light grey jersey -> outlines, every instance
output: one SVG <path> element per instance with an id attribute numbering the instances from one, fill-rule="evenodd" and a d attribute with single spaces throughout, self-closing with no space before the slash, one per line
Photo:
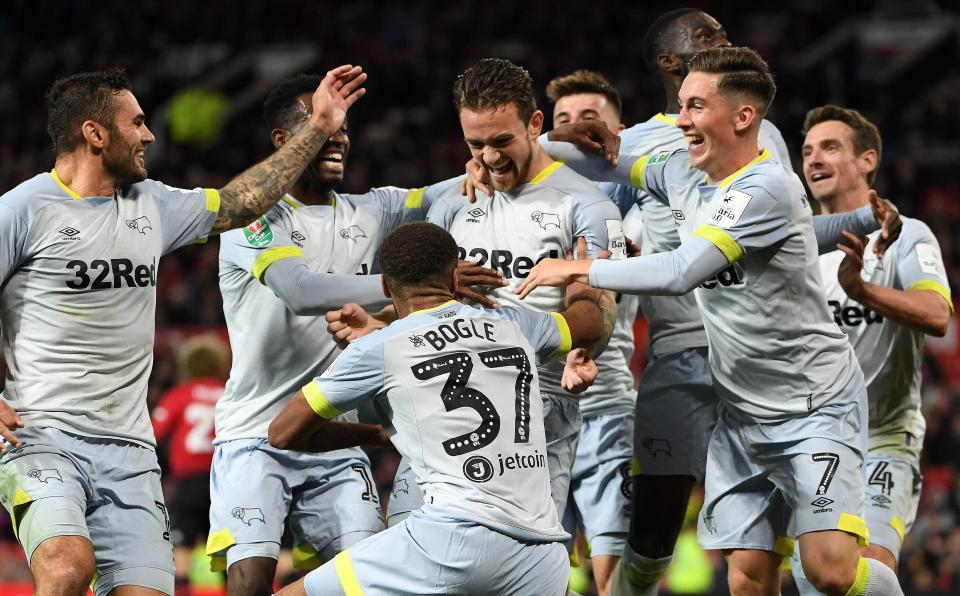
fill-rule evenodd
<path id="1" fill-rule="evenodd" d="M 153 447 L 155 440 L 146 406 L 147 385 L 152 363 L 155 326 L 156 285 L 159 257 L 181 246 L 205 239 L 212 226 L 221 203 L 218 192 L 211 189 L 182 190 L 149 179 L 123 188 L 112 196 L 81 198 L 51 172 L 37 175 L 0 197 L 0 325 L 7 370 L 5 397 L 29 426 L 50 426 L 79 435 L 126 440 Z"/>
<path id="2" fill-rule="evenodd" d="M 550 312 L 563 310 L 563 289 L 541 286 L 523 300 L 519 300 L 515 292 L 537 262 L 544 258 L 562 258 L 576 247 L 576 237 L 585 237 L 588 255 L 592 256 L 609 249 L 615 258 L 625 258 L 625 246 L 620 215 L 607 196 L 592 183 L 559 162 L 553 162 L 531 181 L 508 193 L 496 191 L 492 198 L 479 194 L 476 204 L 464 204 L 457 188 L 450 188 L 438 196 L 428 214 L 429 221 L 449 231 L 457 242 L 460 258 L 479 262 L 480 265 L 500 270 L 509 285 L 495 290 L 492 296 L 499 304 Z M 563 395 L 560 382 L 564 363 L 555 361 L 540 370 L 541 387 L 544 392 Z M 606 379 L 599 375 L 597 381 L 583 396 L 618 395 L 623 391 L 623 376 Z M 628 370 L 621 352 L 605 353 L 599 357 L 612 369 Z"/>
<path id="3" fill-rule="evenodd" d="M 871 452 L 904 457 L 914 461 L 919 456 L 925 434 L 925 422 L 920 409 L 921 370 L 924 334 L 880 315 L 847 297 L 837 279 L 838 269 L 845 255 L 842 251 L 833 251 L 819 257 L 827 300 L 836 323 L 847 335 L 854 348 L 867 382 L 869 402 L 869 447 Z M 939 245 L 929 228 L 922 221 L 903 217 L 903 228 L 900 236 L 879 262 L 872 250 L 880 232 L 870 234 L 861 275 L 866 282 L 902 290 L 927 290 L 937 292 L 952 306 L 949 287 Z"/>
<path id="4" fill-rule="evenodd" d="M 824 296 L 811 211 L 799 178 L 763 150 L 757 158 L 716 185 L 707 184 L 704 173 L 693 168 L 686 149 L 639 158 L 632 166 L 631 180 L 662 201 L 668 201 L 682 237 L 697 235 L 715 244 L 731 265 L 695 290 L 709 343 L 711 367 L 718 395 L 734 411 L 753 419 L 778 420 L 799 415 L 831 402 L 855 375 L 858 365 L 851 346 L 834 322 Z"/>
<path id="5" fill-rule="evenodd" d="M 695 296 L 691 293 L 682 296 L 639 295 L 640 307 L 649 325 L 649 349 L 652 356 L 687 348 L 707 346 L 707 341 Z M 644 223 L 640 254 L 645 255 L 669 251 L 679 247 L 680 239 L 671 209 L 639 188 L 611 183 L 602 183 L 601 187 L 619 206 L 623 215 L 633 205 L 639 206 Z M 687 143 L 676 123 L 676 115 L 661 114 L 621 131 L 621 153 L 637 156 L 648 155 L 685 148 Z M 773 158 L 790 168 L 790 157 L 785 143 L 778 129 L 770 121 L 762 120 L 757 144 L 761 147 L 769 149 Z"/>
<path id="6" fill-rule="evenodd" d="M 429 206 L 424 190 L 382 187 L 361 195 L 337 194 L 332 205 L 306 205 L 287 195 L 265 215 L 245 228 L 222 234 L 220 254 L 220 286 L 233 357 L 231 372 L 223 395 L 216 407 L 216 443 L 233 439 L 266 437 L 269 424 L 289 400 L 305 383 L 328 368 L 340 352 L 326 328 L 326 320 L 321 316 L 294 315 L 263 281 L 267 268 L 281 259 L 301 259 L 311 272 L 366 275 L 373 271 L 380 242 L 388 231 L 407 221 L 422 220 Z"/>
<path id="7" fill-rule="evenodd" d="M 410 464 L 423 491 L 425 503 L 455 510 L 466 521 L 473 521 L 519 539 L 546 541 L 566 540 L 550 491 L 543 414 L 536 364 L 561 356 L 571 348 L 569 329 L 560 314 L 508 307 L 495 310 L 479 309 L 452 300 L 435 308 L 418 311 L 350 344 L 329 371 L 303 388 L 304 396 L 318 415 L 330 419 L 374 400 L 387 415 L 392 442 Z"/>

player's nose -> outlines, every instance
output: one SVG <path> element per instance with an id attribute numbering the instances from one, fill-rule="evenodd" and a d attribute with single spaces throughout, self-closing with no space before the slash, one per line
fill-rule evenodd
<path id="1" fill-rule="evenodd" d="M 147 144 L 151 143 L 155 141 L 155 137 L 153 133 L 149 129 L 145 124 L 143 130 L 143 134 L 141 138 L 141 143 Z"/>

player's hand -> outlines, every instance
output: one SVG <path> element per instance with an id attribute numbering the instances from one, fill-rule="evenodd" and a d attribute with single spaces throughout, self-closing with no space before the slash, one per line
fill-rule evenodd
<path id="1" fill-rule="evenodd" d="M 343 65 L 327 72 L 311 99 L 313 110 L 310 121 L 331 135 L 337 132 L 342 126 L 349 108 L 361 97 L 365 94 L 365 90 L 362 86 L 367 77 L 360 66 Z"/>
<path id="2" fill-rule="evenodd" d="M 586 241 L 582 238 L 577 238 L 577 259 L 571 260 L 574 256 L 567 254 L 567 260 L 555 259 L 544 259 L 538 262 L 518 288 L 516 292 L 522 300 L 540 285 L 565 287 L 577 281 L 587 285 L 590 265 L 593 261 L 586 258 Z"/>
<path id="3" fill-rule="evenodd" d="M 487 295 L 495 289 L 509 285 L 502 275 L 500 271 L 480 266 L 472 261 L 460 260 L 455 271 L 455 296 L 460 299 L 469 300 L 489 308 L 498 308 L 498 304 Z"/>
<path id="4" fill-rule="evenodd" d="M 475 158 L 472 158 L 465 163 L 465 170 L 466 176 L 461 182 L 460 187 L 461 195 L 465 195 L 470 203 L 475 203 L 477 199 L 476 192 L 478 189 L 487 195 L 492 197 L 493 193 L 490 183 L 490 178 L 489 173 L 483 165 Z"/>
<path id="5" fill-rule="evenodd" d="M 350 303 L 345 305 L 340 309 L 329 311 L 325 314 L 325 318 L 328 323 L 327 330 L 334 338 L 335 342 L 341 349 L 345 348 L 350 342 L 385 326 L 385 323 L 372 316 L 357 304 Z"/>
<path id="6" fill-rule="evenodd" d="M 861 275 L 863 264 L 863 257 L 868 241 L 868 237 L 859 237 L 845 229 L 842 234 L 846 237 L 846 242 L 838 244 L 837 248 L 845 253 L 838 270 L 838 281 L 846 294 L 854 300 L 858 300 L 865 283 Z"/>
<path id="7" fill-rule="evenodd" d="M 8 451 L 6 442 L 16 448 L 22 447 L 22 443 L 12 431 L 24 427 L 24 423 L 16 411 L 4 400 L 0 398 L 0 436 L 3 440 L 0 444 L 0 454 L 6 454 Z"/>
<path id="8" fill-rule="evenodd" d="M 869 193 L 869 200 L 876 220 L 881 227 L 881 233 L 874 246 L 874 251 L 878 259 L 882 258 L 888 247 L 896 241 L 902 231 L 902 221 L 897 207 L 890 201 L 879 197 L 875 190 L 871 189 Z"/>
<path id="9" fill-rule="evenodd" d="M 569 142 L 586 151 L 601 154 L 613 165 L 617 165 L 621 139 L 618 135 L 609 129 L 604 122 L 597 120 L 583 120 L 579 122 L 562 125 L 547 133 L 548 140 Z"/>
<path id="10" fill-rule="evenodd" d="M 582 299 L 587 299 L 598 303 L 605 289 L 591 287 L 588 282 L 574 281 L 568 285 L 565 292 L 564 301 L 565 308 L 570 306 L 574 301 Z M 587 253 L 586 240 L 582 237 L 576 238 L 576 256 L 569 251 L 566 256 L 567 262 L 576 260 L 583 261 L 588 260 Z M 608 251 L 604 251 L 597 256 L 598 259 L 608 259 L 612 254 Z"/>
<path id="11" fill-rule="evenodd" d="M 625 236 L 626 248 L 626 254 L 628 258 L 636 257 L 641 255 L 641 246 L 636 243 L 630 238 Z"/>
<path id="12" fill-rule="evenodd" d="M 561 385 L 564 390 L 573 394 L 580 394 L 592 385 L 598 373 L 597 365 L 584 348 L 578 348 L 568 353 L 562 375 Z"/>

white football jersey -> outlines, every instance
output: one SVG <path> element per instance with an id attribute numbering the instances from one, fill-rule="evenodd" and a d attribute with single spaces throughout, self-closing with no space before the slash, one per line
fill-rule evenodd
<path id="1" fill-rule="evenodd" d="M 82 198 L 61 182 L 54 171 L 33 177 L 0 197 L 0 326 L 7 369 L 5 397 L 28 426 L 49 426 L 80 435 L 122 439 L 153 447 L 155 440 L 145 401 L 152 363 L 155 328 L 156 284 L 160 257 L 186 244 L 204 240 L 214 223 L 220 204 L 219 194 L 213 189 L 176 189 L 150 179 L 123 187 L 110 196 Z"/>
<path id="2" fill-rule="evenodd" d="M 516 296 L 516 290 L 536 263 L 543 258 L 562 258 L 576 247 L 576 237 L 585 237 L 588 255 L 593 256 L 610 249 L 614 258 L 625 258 L 625 245 L 620 214 L 609 198 L 592 183 L 559 162 L 554 162 L 530 182 L 508 193 L 496 191 L 492 198 L 479 193 L 476 204 L 464 204 L 457 188 L 450 188 L 435 199 L 427 220 L 448 230 L 457 242 L 461 259 L 477 261 L 480 265 L 500 270 L 510 285 L 495 290 L 491 296 L 500 304 L 548 312 L 563 310 L 563 289 L 543 286 L 536 289 L 522 301 Z M 564 394 L 560 386 L 563 362 L 556 362 L 541 368 L 540 375 L 543 392 Z M 585 395 L 622 394 L 623 379 L 609 378 L 604 382 L 602 374 Z M 627 371 L 628 366 L 620 352 L 605 353 L 599 358 L 614 369 Z"/>
<path id="3" fill-rule="evenodd" d="M 924 334 L 880 315 L 847 297 L 837 279 L 838 269 L 846 254 L 839 250 L 822 255 L 820 261 L 826 296 L 835 322 L 848 336 L 863 370 L 868 387 L 869 405 L 869 447 L 871 452 L 914 458 L 919 457 L 925 433 L 925 422 L 920 409 L 921 374 Z M 861 276 L 866 282 L 902 290 L 927 290 L 937 292 L 952 306 L 951 296 L 939 245 L 929 228 L 922 221 L 903 217 L 903 228 L 900 236 L 879 261 L 872 250 L 880 232 L 872 233 L 865 252 Z"/>
<path id="4" fill-rule="evenodd" d="M 222 235 L 220 255 L 220 286 L 233 357 L 230 376 L 216 410 L 216 442 L 237 439 L 266 437 L 269 424 L 300 387 L 329 367 L 340 352 L 326 328 L 323 316 L 293 314 L 264 282 L 265 272 L 272 263 L 289 258 L 302 259 L 311 272 L 366 275 L 374 271 L 379 244 L 387 232 L 407 221 L 422 220 L 430 204 L 424 200 L 425 189 L 373 188 L 363 195 L 336 195 L 332 205 L 306 205 L 287 195 L 265 215 L 245 228 L 232 230 Z"/>
<path id="5" fill-rule="evenodd" d="M 561 358 L 570 348 L 571 338 L 566 323 L 559 314 L 507 307 L 495 310 L 482 309 L 451 301 L 437 307 L 416 312 L 350 344 L 329 371 L 302 389 L 315 412 L 328 419 L 374 401 L 387 418 L 393 444 L 410 463 L 427 502 L 456 511 L 466 520 L 473 521 L 519 539 L 541 541 L 567 540 L 551 497 L 537 365 L 550 358 Z"/>

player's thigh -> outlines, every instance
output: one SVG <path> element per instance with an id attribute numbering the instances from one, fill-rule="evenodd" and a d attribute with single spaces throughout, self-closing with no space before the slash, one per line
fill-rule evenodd
<path id="1" fill-rule="evenodd" d="M 164 502 L 160 480 L 160 470 L 154 450 L 131 444 L 97 439 L 89 439 L 90 456 L 99 455 L 103 464 L 97 467 L 97 473 L 92 482 L 96 503 L 88 512 L 87 521 L 97 560 L 97 575 L 93 588 L 97 596 L 108 594 L 121 586 L 137 586 L 171 594 L 174 586 L 174 576 L 170 518 Z"/>
<path id="2" fill-rule="evenodd" d="M 767 472 L 752 460 L 752 445 L 743 438 L 743 424 L 722 411 L 711 439 L 706 467 L 704 504 L 698 522 L 698 536 L 701 546 L 706 549 L 731 550 L 758 550 L 771 551 L 786 556 L 792 555 L 794 542 L 789 528 L 791 513 L 780 491 L 767 477 Z"/>
<path id="3" fill-rule="evenodd" d="M 812 532 L 839 530 L 857 536 L 862 544 L 867 543 L 868 533 L 864 517 L 864 467 L 863 452 L 858 449 L 861 413 L 857 403 L 825 405 L 804 417 L 773 425 L 756 425 L 748 434 L 753 444 L 753 456 L 768 472 L 771 479 L 783 493 L 786 501 L 794 512 L 797 536 Z"/>
<path id="4" fill-rule="evenodd" d="M 414 511 L 420 508 L 424 504 L 423 494 L 417 482 L 416 477 L 407 459 L 403 457 L 400 461 L 395 477 L 387 509 L 387 526 L 392 527 L 400 523 Z"/>
<path id="5" fill-rule="evenodd" d="M 551 486 L 551 494 L 559 513 L 565 510 L 571 482 L 572 468 L 576 453 L 580 430 L 582 425 L 582 418 L 577 401 L 569 397 L 546 393 L 542 393 L 548 468 Z"/>
<path id="6" fill-rule="evenodd" d="M 413 513 L 402 523 L 377 534 L 345 550 L 306 576 L 304 586 L 306 593 L 312 596 L 346 595 L 360 593 L 370 596 L 448 594 L 464 594 L 466 585 L 479 563 L 489 556 L 496 555 L 482 551 L 483 543 L 477 539 L 476 525 L 434 513 L 436 508 L 428 506 Z"/>
<path id="7" fill-rule="evenodd" d="M 9 452 L 0 459 L 0 498 L 11 517 L 15 531 L 29 562 L 41 543 L 54 536 L 79 536 L 91 540 L 86 520 L 86 511 L 91 491 L 85 462 L 66 452 L 61 432 L 47 428 L 29 428 L 17 432 L 25 446 Z M 70 549 L 57 549 L 62 555 L 67 556 Z"/>
<path id="8" fill-rule="evenodd" d="M 910 530 L 915 520 L 919 501 L 922 477 L 915 460 L 899 457 L 875 454 L 867 457 L 866 466 L 867 482 L 866 487 L 865 516 L 869 530 L 871 547 L 880 547 L 890 553 L 894 561 L 898 558 L 904 537 Z"/>
<path id="9" fill-rule="evenodd" d="M 619 555 L 623 552 L 629 527 L 631 486 L 630 471 L 632 453 L 633 419 L 632 412 L 595 415 L 584 419 L 572 473 L 572 503 L 568 503 L 568 512 L 574 505 L 579 512 L 578 517 L 590 546 L 591 555 Z"/>
<path id="10" fill-rule="evenodd" d="M 293 550 L 295 567 L 311 569 L 331 559 L 335 554 L 385 529 L 383 518 L 367 456 L 359 449 L 345 449 L 318 455 L 297 454 L 292 457 L 308 457 L 312 476 L 295 493 L 290 509 L 290 523 L 296 543 Z"/>
<path id="11" fill-rule="evenodd" d="M 227 570 L 228 563 L 255 556 L 277 559 L 279 553 L 280 543 L 293 492 L 302 475 L 300 471 L 287 469 L 264 439 L 245 439 L 224 442 L 216 446 L 210 477 L 210 532 L 207 540 L 206 553 L 211 559 L 211 569 L 218 571 Z"/>
<path id="12" fill-rule="evenodd" d="M 634 474 L 655 475 L 678 475 L 691 476 L 703 482 L 709 439 L 717 419 L 718 399 L 713 388 L 707 348 L 690 348 L 660 355 L 651 359 L 642 378 L 635 407 L 634 436 Z"/>

